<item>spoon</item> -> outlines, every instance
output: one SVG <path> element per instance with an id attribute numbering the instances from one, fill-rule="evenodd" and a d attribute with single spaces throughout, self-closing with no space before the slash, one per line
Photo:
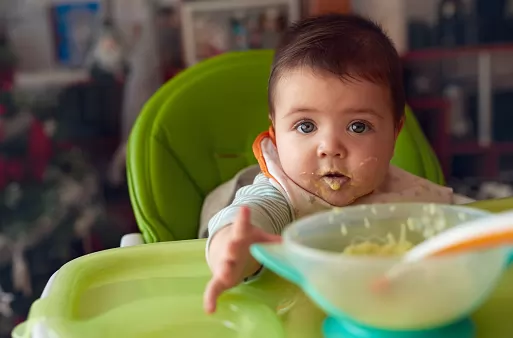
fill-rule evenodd
<path id="1" fill-rule="evenodd" d="M 385 289 L 392 283 L 394 279 L 400 277 L 410 263 L 423 259 L 445 255 L 488 249 L 503 246 L 513 245 L 513 211 L 505 212 L 463 223 L 459 225 L 446 230 L 427 240 L 416 246 L 404 255 L 402 261 L 398 264 L 394 266 L 382 276 L 374 281 L 371 286 L 373 291 L 381 291 Z"/>

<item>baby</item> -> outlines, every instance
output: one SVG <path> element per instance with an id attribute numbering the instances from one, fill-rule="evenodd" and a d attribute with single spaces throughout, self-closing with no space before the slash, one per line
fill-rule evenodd
<path id="1" fill-rule="evenodd" d="M 405 97 L 403 85 L 401 60 L 391 41 L 377 25 L 361 17 L 333 14 L 302 20 L 289 28 L 277 48 L 268 87 L 269 112 L 272 123 L 270 130 L 258 136 L 252 148 L 262 171 L 252 184 L 239 189 L 232 204 L 215 215 L 208 224 L 209 236 L 206 250 L 207 260 L 213 274 L 204 294 L 205 312 L 215 312 L 216 301 L 221 293 L 241 282 L 257 276 L 263 267 L 250 255 L 249 248 L 253 243 L 281 241 L 279 235 L 286 226 L 298 218 L 327 209 L 355 204 L 409 201 L 441 203 L 453 203 L 452 189 L 437 185 L 391 165 L 396 140 L 404 121 Z"/>

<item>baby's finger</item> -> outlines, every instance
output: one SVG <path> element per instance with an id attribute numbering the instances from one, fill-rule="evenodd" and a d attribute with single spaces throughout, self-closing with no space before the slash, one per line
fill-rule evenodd
<path id="1" fill-rule="evenodd" d="M 216 306 L 217 300 L 221 293 L 226 289 L 223 284 L 219 282 L 216 278 L 212 278 L 209 282 L 204 293 L 204 309 L 206 313 L 211 314 L 216 311 Z"/>
<path id="2" fill-rule="evenodd" d="M 232 226 L 233 226 L 233 235 L 235 240 L 246 238 L 251 228 L 250 219 L 250 209 L 246 206 L 242 206 L 240 209 L 238 216 L 236 220 Z"/>

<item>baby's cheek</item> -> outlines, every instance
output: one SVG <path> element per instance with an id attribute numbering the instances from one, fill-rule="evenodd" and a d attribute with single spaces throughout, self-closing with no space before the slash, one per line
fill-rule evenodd
<path id="1" fill-rule="evenodd" d="M 375 172 L 379 166 L 379 159 L 376 157 L 368 157 L 358 162 L 358 164 L 353 166 L 354 169 L 352 170 L 351 175 L 352 180 L 356 183 L 361 183 L 359 184 L 367 183 L 368 180 L 373 178 Z"/>
<path id="2" fill-rule="evenodd" d="M 368 188 L 372 190 L 378 185 L 382 179 L 386 174 L 388 165 L 379 160 L 379 158 L 375 157 L 368 157 L 363 160 L 357 165 L 352 174 L 352 181 L 355 187 L 358 187 L 364 189 Z"/>

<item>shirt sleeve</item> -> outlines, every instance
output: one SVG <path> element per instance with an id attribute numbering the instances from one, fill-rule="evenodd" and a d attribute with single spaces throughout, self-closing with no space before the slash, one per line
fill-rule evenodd
<path id="1" fill-rule="evenodd" d="M 256 176 L 253 184 L 240 188 L 235 195 L 232 204 L 218 212 L 208 223 L 208 232 L 209 234 L 206 247 L 207 254 L 211 238 L 221 229 L 234 222 L 239 212 L 241 206 L 247 206 L 250 210 L 250 217 L 252 225 L 260 228 L 269 233 L 276 234 L 280 234 L 285 227 L 293 221 L 293 216 L 292 209 L 286 197 L 277 189 L 272 185 L 268 178 L 261 174 Z"/>

